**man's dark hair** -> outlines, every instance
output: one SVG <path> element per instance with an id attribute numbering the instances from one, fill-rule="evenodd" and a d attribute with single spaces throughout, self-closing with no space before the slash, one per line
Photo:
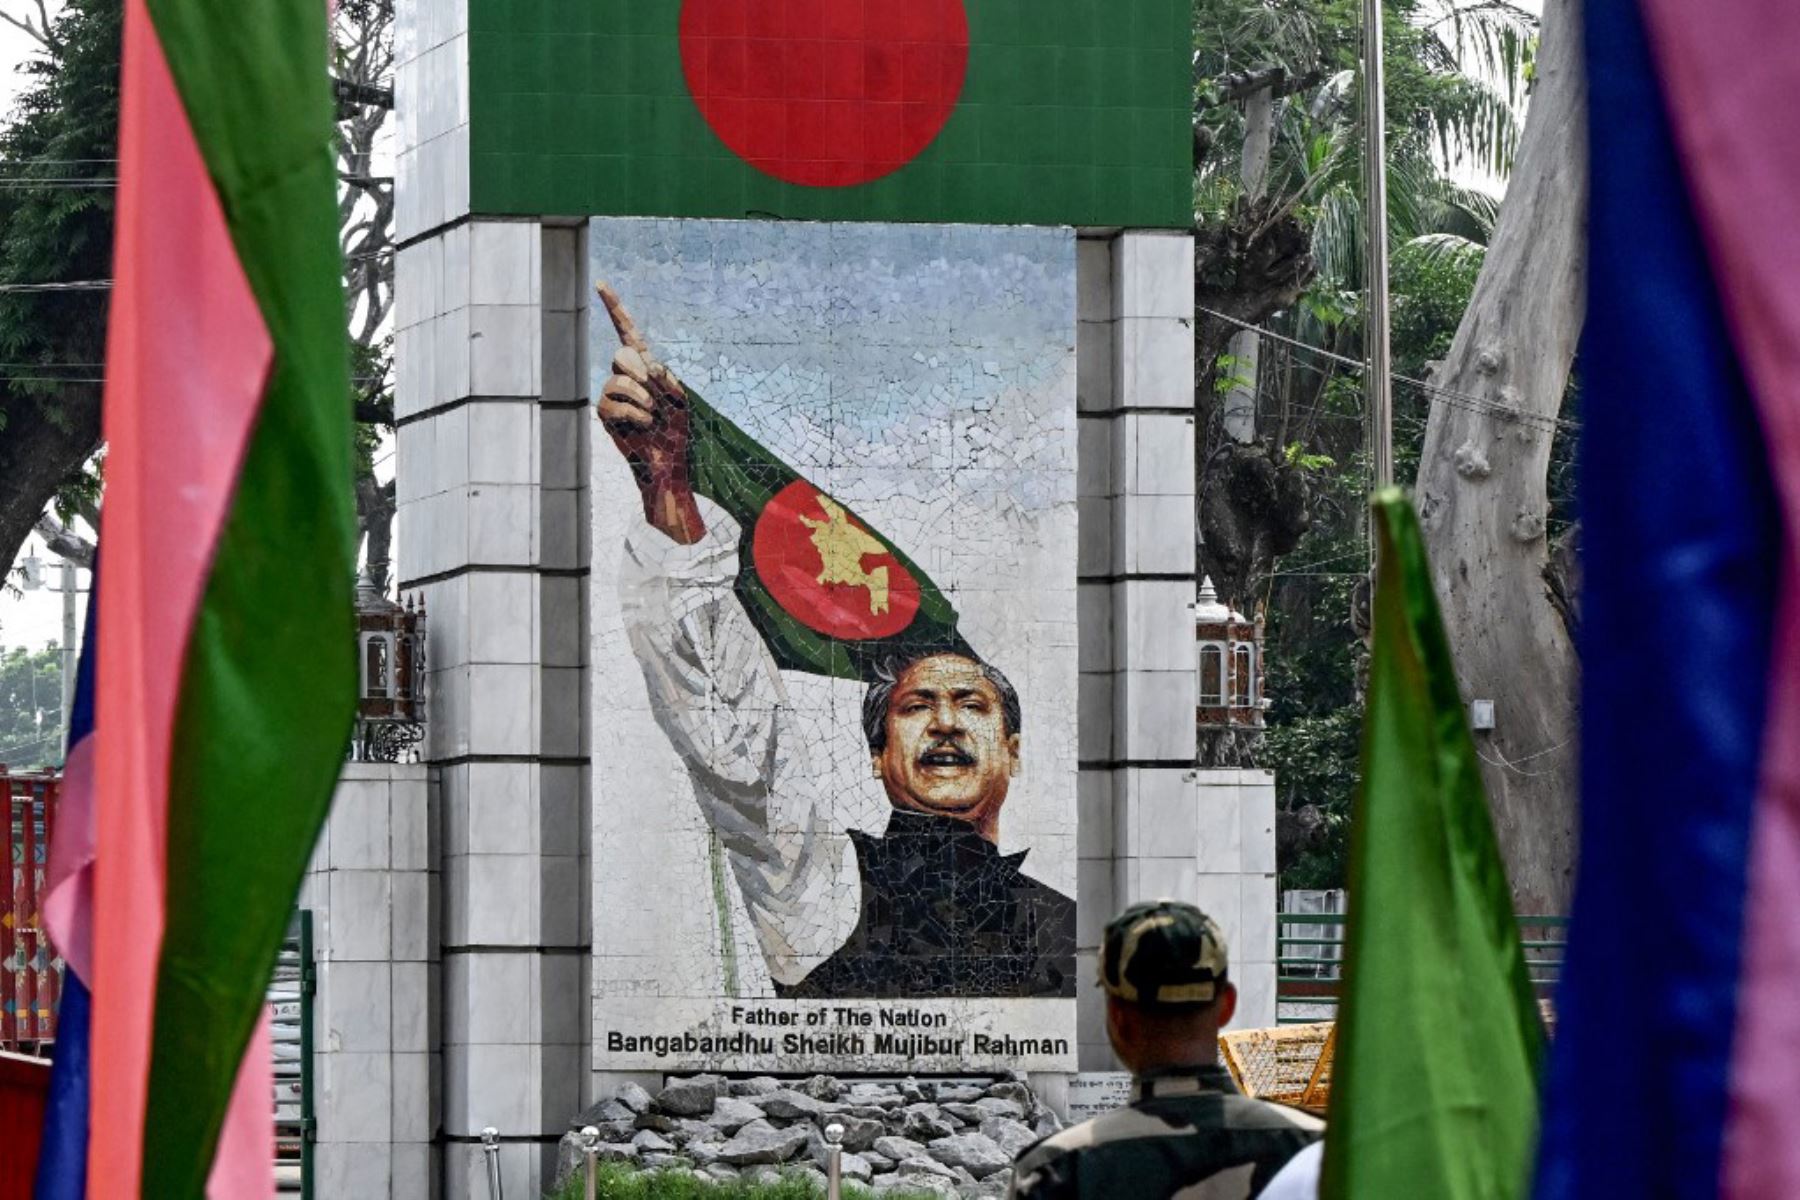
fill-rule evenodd
<path id="1" fill-rule="evenodd" d="M 932 657 L 959 657 L 975 663 L 983 676 L 996 688 L 1001 701 L 1004 731 L 1008 735 L 1019 735 L 1022 725 L 1021 704 L 1015 688 L 999 669 L 978 658 L 955 651 L 933 651 L 902 658 L 890 658 L 877 665 L 866 688 L 862 709 L 862 720 L 866 739 L 872 754 L 880 754 L 887 744 L 886 717 L 892 694 L 899 680 L 913 664 Z"/>

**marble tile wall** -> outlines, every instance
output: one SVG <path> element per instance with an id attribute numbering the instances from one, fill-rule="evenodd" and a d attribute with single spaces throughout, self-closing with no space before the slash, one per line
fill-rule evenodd
<path id="1" fill-rule="evenodd" d="M 449 1197 L 461 1197 L 471 1177 L 484 1195 L 478 1140 L 483 1127 L 500 1129 L 507 1190 L 530 1194 L 548 1181 L 557 1136 L 583 1099 L 587 1004 L 586 720 L 581 701 L 586 639 L 585 467 L 589 427 L 580 386 L 585 349 L 578 335 L 584 281 L 582 228 L 532 220 L 458 219 L 455 215 L 400 248 L 397 272 L 397 546 L 401 590 L 424 596 L 430 621 L 431 724 L 425 751 L 437 779 L 442 838 L 443 1177 Z"/>
<path id="2" fill-rule="evenodd" d="M 1273 782 L 1266 772 L 1196 772 L 1193 606 L 1195 591 L 1192 239 L 1180 234 L 1127 232 L 1083 238 L 1078 246 L 1077 337 L 1080 668 L 1079 886 L 1081 971 L 1091 974 L 1105 922 L 1128 903 L 1167 896 L 1191 900 L 1220 920 L 1231 940 L 1242 1027 L 1274 1023 Z M 1106 1070 L 1117 1066 L 1105 1039 L 1103 997 L 1086 988 L 1077 1019 L 1082 1070 Z"/>
<path id="3" fill-rule="evenodd" d="M 302 888 L 299 907 L 313 912 L 317 988 L 314 1015 L 318 1196 L 374 1196 L 426 1200 L 437 1195 L 434 1139 L 440 1124 L 441 1078 L 438 1027 L 438 931 L 435 904 L 437 858 L 426 766 L 348 763 L 333 798 L 333 807 Z"/>

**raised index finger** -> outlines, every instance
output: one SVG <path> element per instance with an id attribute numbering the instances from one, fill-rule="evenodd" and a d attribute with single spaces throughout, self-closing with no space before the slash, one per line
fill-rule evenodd
<path id="1" fill-rule="evenodd" d="M 638 330 L 632 317 L 615 291 L 605 282 L 598 282 L 596 288 L 623 345 L 647 355 L 649 349 L 647 343 Z"/>

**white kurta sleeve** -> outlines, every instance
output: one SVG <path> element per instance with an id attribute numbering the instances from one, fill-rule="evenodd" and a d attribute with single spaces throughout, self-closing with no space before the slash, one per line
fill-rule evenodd
<path id="1" fill-rule="evenodd" d="M 702 813 L 724 848 L 772 981 L 792 985 L 840 945 L 856 921 L 856 905 L 843 903 L 839 890 L 844 855 L 841 838 L 825 836 L 818 777 L 811 772 L 778 667 L 734 592 L 740 529 L 721 508 L 699 498 L 708 533 L 694 545 L 681 546 L 647 525 L 632 527 L 621 562 L 620 595 L 625 628 L 643 673 L 656 719 L 687 766 Z"/>
<path id="2" fill-rule="evenodd" d="M 1263 1200 L 1317 1200 L 1319 1188 L 1324 1142 L 1319 1140 L 1301 1150 L 1274 1176 L 1261 1194 Z"/>

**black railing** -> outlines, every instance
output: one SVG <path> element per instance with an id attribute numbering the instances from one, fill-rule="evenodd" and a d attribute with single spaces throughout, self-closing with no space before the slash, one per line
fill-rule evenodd
<path id="1" fill-rule="evenodd" d="M 1277 1021 L 1282 1025 L 1333 1019 L 1341 985 L 1345 915 L 1336 913 L 1283 913 L 1278 915 L 1277 972 Z M 1568 921 L 1566 917 L 1521 915 L 1518 919 L 1528 970 L 1540 999 L 1549 999 L 1561 970 Z"/>

